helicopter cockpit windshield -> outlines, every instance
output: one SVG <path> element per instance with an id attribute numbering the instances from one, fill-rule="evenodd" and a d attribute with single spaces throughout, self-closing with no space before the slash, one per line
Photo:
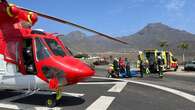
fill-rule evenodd
<path id="1" fill-rule="evenodd" d="M 55 56 L 60 56 L 64 57 L 66 55 L 64 51 L 61 46 L 61 45 L 58 44 L 58 42 L 52 39 L 44 39 L 47 44 L 52 52 Z"/>
<path id="2" fill-rule="evenodd" d="M 48 50 L 41 39 L 40 38 L 36 38 L 35 40 L 36 44 L 36 55 L 38 60 L 41 60 L 49 57 L 50 55 L 49 51 Z"/>

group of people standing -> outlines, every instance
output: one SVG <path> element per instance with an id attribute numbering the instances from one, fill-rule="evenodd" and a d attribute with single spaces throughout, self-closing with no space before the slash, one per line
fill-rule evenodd
<path id="1" fill-rule="evenodd" d="M 110 64 L 109 65 L 107 77 L 118 78 L 122 78 L 120 77 L 125 78 L 131 78 L 133 73 L 132 74 L 130 73 L 134 71 L 129 70 L 131 69 L 130 66 L 130 60 L 129 62 L 128 58 L 118 57 L 120 58 L 114 58 L 113 62 Z M 164 59 L 163 59 L 161 54 L 159 53 L 158 52 L 156 60 L 157 59 L 155 63 L 151 65 L 151 62 L 148 61 L 148 59 L 140 57 L 142 56 L 140 55 L 138 55 L 137 66 L 138 69 L 139 67 L 140 77 L 141 78 L 143 78 L 144 74 L 147 75 L 151 73 L 150 69 L 154 67 L 156 67 L 156 71 L 158 72 L 160 78 L 164 77 L 163 76 L 163 71 Z"/>
<path id="2" fill-rule="evenodd" d="M 146 59 L 142 59 L 140 55 L 138 55 L 138 59 L 137 63 L 138 67 L 140 70 L 140 77 L 143 78 L 143 75 L 146 74 L 147 74 L 147 75 L 151 73 L 150 70 L 150 66 L 151 66 L 150 62 Z M 154 65 L 153 63 L 152 66 L 153 68 L 155 64 L 156 66 L 156 70 L 158 73 L 160 78 L 164 77 L 163 76 L 163 71 L 164 59 L 163 59 L 161 54 L 159 52 L 157 55 L 157 61 Z"/>
<path id="3" fill-rule="evenodd" d="M 107 77 L 111 76 L 111 77 L 115 78 L 122 77 L 131 77 L 130 64 L 129 60 L 127 59 L 129 58 L 118 57 L 120 58 L 114 58 L 114 59 L 108 70 L 108 76 Z"/>

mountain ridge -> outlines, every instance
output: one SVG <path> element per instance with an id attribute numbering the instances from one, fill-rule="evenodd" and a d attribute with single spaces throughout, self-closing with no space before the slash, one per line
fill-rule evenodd
<path id="1" fill-rule="evenodd" d="M 129 46 L 124 45 L 119 43 L 102 37 L 98 35 L 87 36 L 87 35 L 79 31 L 72 32 L 68 34 L 62 39 L 65 44 L 69 44 L 70 47 L 79 47 L 81 51 L 82 50 L 86 52 L 106 52 L 110 51 L 117 52 L 122 52 L 126 51 L 127 52 L 129 51 L 149 49 L 160 49 L 160 42 L 164 41 L 168 43 L 168 50 L 172 50 L 173 52 L 177 54 L 181 54 L 182 53 L 180 49 L 178 49 L 178 45 L 182 42 L 185 42 L 190 44 L 189 49 L 185 52 L 190 55 L 195 55 L 195 51 L 193 49 L 193 44 L 195 44 L 195 35 L 186 31 L 173 28 L 165 24 L 161 23 L 157 22 L 159 23 L 150 23 L 143 28 L 139 31 L 134 34 L 127 36 L 120 37 L 116 38 L 119 39 L 129 43 Z"/>

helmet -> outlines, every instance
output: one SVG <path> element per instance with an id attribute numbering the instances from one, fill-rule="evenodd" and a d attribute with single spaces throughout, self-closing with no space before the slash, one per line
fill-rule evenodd
<path id="1" fill-rule="evenodd" d="M 109 64 L 109 66 L 115 66 L 113 64 Z"/>

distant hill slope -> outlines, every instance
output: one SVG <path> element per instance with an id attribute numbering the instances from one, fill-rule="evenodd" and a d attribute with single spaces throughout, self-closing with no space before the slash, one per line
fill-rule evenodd
<path id="1" fill-rule="evenodd" d="M 127 41 L 134 47 L 132 48 L 137 48 L 141 50 L 143 50 L 147 48 L 149 49 L 160 48 L 160 42 L 165 41 L 168 43 L 168 50 L 171 50 L 178 55 L 181 56 L 182 52 L 182 50 L 178 48 L 178 46 L 181 42 L 185 42 L 189 44 L 189 47 L 185 54 L 188 56 L 194 56 L 195 58 L 195 48 L 194 50 L 195 42 L 195 35 L 185 31 L 172 28 L 168 26 L 161 23 L 151 23 L 146 26 L 141 30 L 133 35 L 121 38 L 123 39 L 126 41 Z"/>
<path id="2" fill-rule="evenodd" d="M 74 31 L 70 33 L 61 38 L 64 43 L 74 50 L 80 51 L 83 52 L 103 52 L 112 51 L 116 51 L 121 52 L 119 51 L 124 48 L 121 48 L 126 46 L 124 45 L 119 43 L 102 37 L 98 35 L 88 36 L 85 34 L 79 31 Z"/>
<path id="3" fill-rule="evenodd" d="M 122 38 L 124 39 L 130 43 L 130 45 L 134 45 L 134 46 L 142 49 L 145 48 L 154 48 L 154 47 L 158 48 L 159 46 L 159 42 L 163 41 L 167 41 L 170 47 L 175 47 L 176 45 L 177 44 L 183 41 L 189 42 L 190 43 L 191 41 L 195 41 L 195 35 L 192 34 L 185 31 L 183 31 L 176 29 L 170 27 L 161 23 L 151 23 L 146 26 L 141 30 L 133 35 L 125 37 Z"/>
<path id="4" fill-rule="evenodd" d="M 187 51 L 187 55 L 194 55 L 195 57 L 195 51 L 194 47 L 195 43 L 195 35 L 185 31 L 172 28 L 164 24 L 160 23 L 152 23 L 147 25 L 142 29 L 136 33 L 132 35 L 121 37 L 119 38 L 129 43 L 129 47 L 122 44 L 109 40 L 105 38 L 99 37 L 99 35 L 89 36 L 81 32 L 77 31 L 72 32 L 67 35 L 62 40 L 71 47 L 78 50 L 78 48 L 83 51 L 88 52 L 98 52 L 115 51 L 119 52 L 137 50 L 160 48 L 159 43 L 163 41 L 167 41 L 168 45 L 168 49 L 172 50 L 176 53 L 180 55 L 181 55 L 181 50 L 178 49 L 178 45 L 182 42 L 186 42 L 190 45 L 188 50 Z"/>

